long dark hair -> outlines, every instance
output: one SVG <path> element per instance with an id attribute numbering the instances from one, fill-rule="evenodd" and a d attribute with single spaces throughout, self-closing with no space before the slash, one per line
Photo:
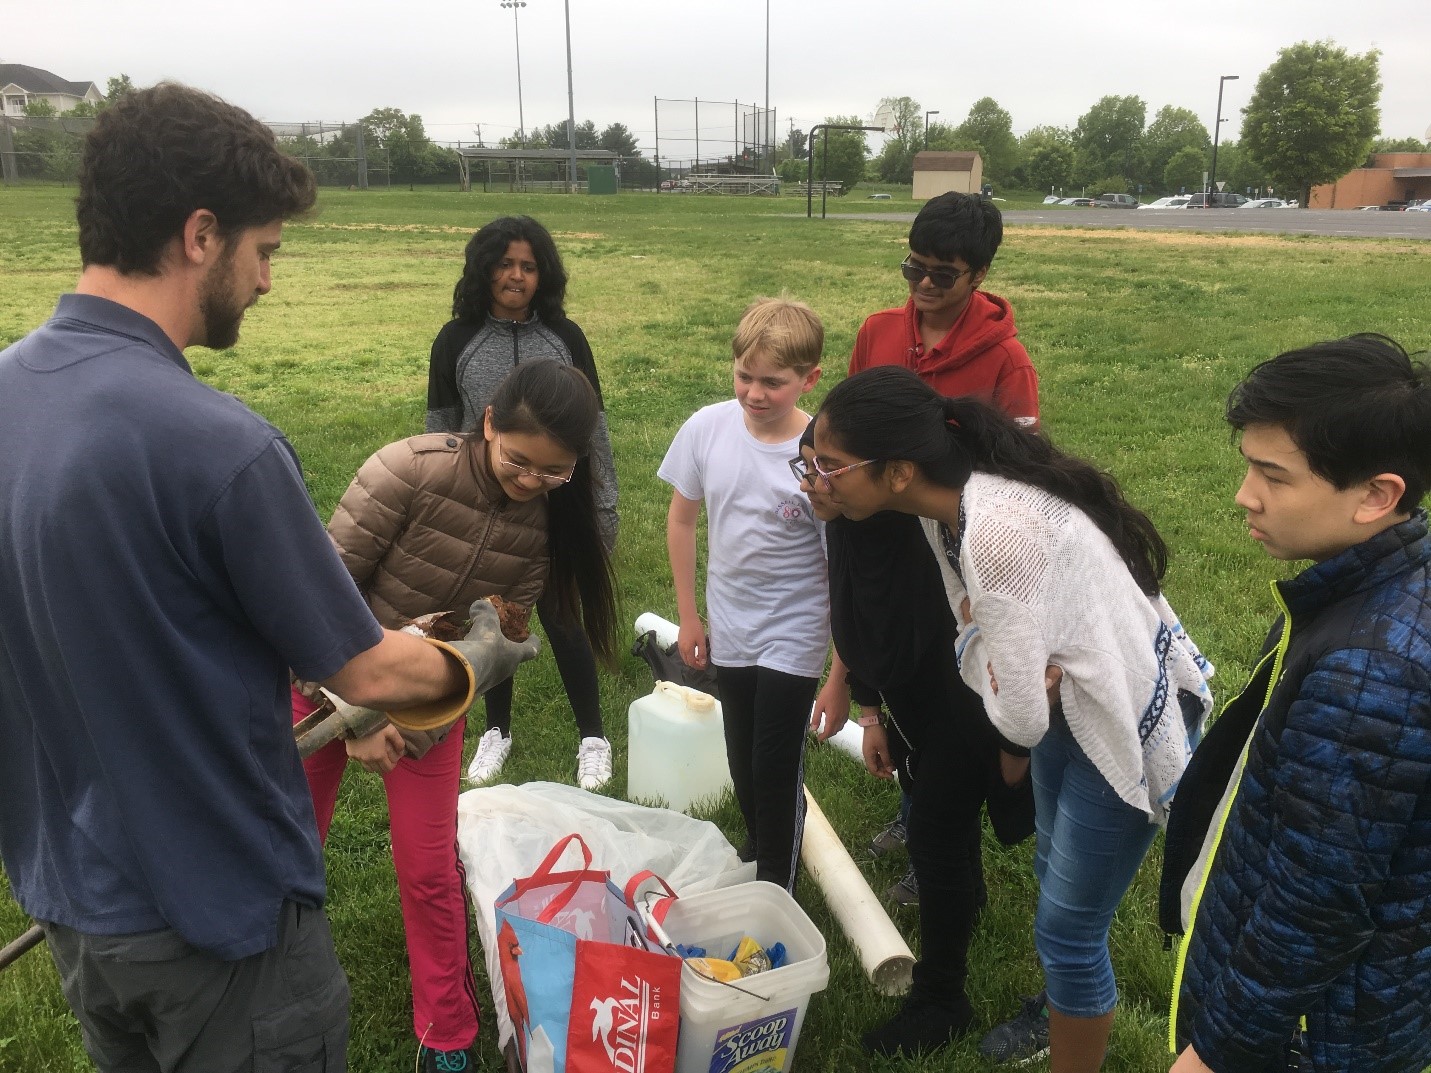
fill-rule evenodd
<path id="1" fill-rule="evenodd" d="M 491 308 L 493 274 L 512 242 L 525 241 L 531 245 L 538 269 L 538 284 L 531 306 L 541 319 L 549 321 L 564 315 L 564 299 L 568 278 L 552 236 L 538 221 L 526 216 L 508 216 L 495 219 L 476 232 L 466 246 L 464 271 L 454 290 L 452 315 L 456 319 L 470 323 L 481 323 Z"/>
<path id="2" fill-rule="evenodd" d="M 615 577 L 599 525 L 590 455 L 591 442 L 601 412 L 596 393 L 584 374 L 573 367 L 552 359 L 519 364 L 498 386 L 491 401 L 491 424 L 495 431 L 549 436 L 579 457 L 571 480 L 547 493 L 549 573 L 547 587 L 564 617 L 575 618 L 579 612 L 594 649 L 607 663 L 614 663 L 617 648 L 616 631 L 617 614 Z"/>
<path id="3" fill-rule="evenodd" d="M 906 368 L 883 366 L 862 372 L 837 385 L 826 398 L 818 416 L 844 450 L 861 457 L 882 460 L 869 468 L 879 472 L 888 461 L 905 460 L 916 463 L 927 478 L 943 487 L 962 488 L 972 471 L 987 472 L 1039 488 L 1082 510 L 1112 542 L 1141 590 L 1156 596 L 1167 567 L 1168 549 L 1148 516 L 1128 503 L 1114 479 L 1089 463 L 1059 451 L 1041 432 L 1021 427 L 1002 412 L 974 398 L 943 398 Z"/>

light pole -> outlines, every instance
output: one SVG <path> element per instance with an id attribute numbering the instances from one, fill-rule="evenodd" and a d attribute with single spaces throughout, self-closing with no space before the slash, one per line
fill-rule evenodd
<path id="1" fill-rule="evenodd" d="M 924 129 L 923 146 L 927 151 L 928 145 L 929 116 L 940 114 L 939 110 L 930 110 L 925 112 Z"/>
<path id="2" fill-rule="evenodd" d="M 1239 76 L 1220 76 L 1216 118 L 1214 132 L 1214 140 L 1210 176 L 1210 190 L 1205 193 L 1204 207 L 1210 207 L 1207 203 L 1211 196 L 1211 191 L 1216 189 L 1217 157 L 1220 132 L 1220 126 L 1223 121 L 1221 114 L 1221 109 L 1225 82 L 1231 80 L 1238 80 Z"/>
<path id="3" fill-rule="evenodd" d="M 525 149 L 524 113 L 522 99 L 520 53 L 520 42 L 518 22 L 518 9 L 527 6 L 525 0 L 500 0 L 500 6 L 505 9 L 509 8 L 513 10 L 514 24 L 514 36 L 516 47 L 516 59 L 517 83 L 519 106 L 519 144 Z"/>
<path id="4" fill-rule="evenodd" d="M 570 22 L 570 7 L 569 0 L 564 1 L 569 114 L 569 126 L 568 130 L 569 152 L 568 192 L 574 192 L 576 181 L 576 162 L 574 103 Z"/>
<path id="5" fill-rule="evenodd" d="M 764 113 L 761 123 L 761 138 L 763 151 L 768 148 L 772 155 L 772 171 L 773 169 L 773 126 L 770 113 L 770 0 L 765 1 L 765 102 Z"/>

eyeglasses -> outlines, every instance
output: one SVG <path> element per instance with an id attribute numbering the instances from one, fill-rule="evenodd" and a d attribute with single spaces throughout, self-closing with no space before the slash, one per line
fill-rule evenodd
<path id="1" fill-rule="evenodd" d="M 840 476 L 858 468 L 874 463 L 878 459 L 868 459 L 828 471 L 821 468 L 817 460 L 807 463 L 803 456 L 788 460 L 790 468 L 799 483 L 810 482 L 813 487 L 817 476 L 822 479 L 827 490 L 831 489 L 831 479 Z"/>
<path id="2" fill-rule="evenodd" d="M 497 457 L 500 464 L 514 470 L 523 475 L 537 479 L 545 484 L 558 485 L 569 483 L 574 478 L 575 465 L 564 475 L 537 472 L 525 468 L 507 460 L 502 450 L 500 433 L 496 435 Z"/>
<path id="3" fill-rule="evenodd" d="M 901 274 L 906 281 L 917 284 L 927 277 L 935 287 L 941 290 L 951 288 L 961 276 L 971 273 L 974 269 L 952 270 L 945 268 L 935 268 L 913 263 L 907 258 L 900 265 Z"/>

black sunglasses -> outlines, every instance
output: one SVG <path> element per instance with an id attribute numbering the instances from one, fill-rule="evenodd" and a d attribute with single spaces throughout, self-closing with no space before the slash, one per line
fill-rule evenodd
<path id="1" fill-rule="evenodd" d="M 917 284 L 927 277 L 935 287 L 941 290 L 951 288 L 961 276 L 971 273 L 974 269 L 953 270 L 942 268 L 934 268 L 912 263 L 907 259 L 900 264 L 901 274 L 906 281 Z"/>

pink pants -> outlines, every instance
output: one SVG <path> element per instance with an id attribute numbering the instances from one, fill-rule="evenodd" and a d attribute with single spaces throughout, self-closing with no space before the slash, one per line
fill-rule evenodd
<path id="1" fill-rule="evenodd" d="M 479 1022 L 477 990 L 470 963 L 464 877 L 456 846 L 456 814 L 462 754 L 464 720 L 459 720 L 441 742 L 419 760 L 404 757 L 391 772 L 383 776 L 388 802 L 391 843 L 400 896 L 411 975 L 415 1034 L 428 1048 L 446 1051 L 470 1047 L 477 1037 Z M 320 837 L 325 842 L 348 758 L 343 740 L 336 740 L 303 761 L 314 803 Z M 311 712 L 314 705 L 295 691 L 292 695 L 295 723 Z"/>

